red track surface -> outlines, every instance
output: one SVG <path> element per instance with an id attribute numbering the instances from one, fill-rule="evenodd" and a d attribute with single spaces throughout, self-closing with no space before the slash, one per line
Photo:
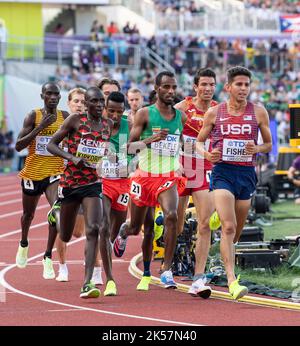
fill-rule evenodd
<path id="1" fill-rule="evenodd" d="M 182 292 L 166 290 L 160 287 L 151 285 L 149 293 L 135 291 L 138 280 L 129 274 L 128 269 L 130 259 L 140 251 L 141 237 L 131 238 L 128 243 L 128 247 L 123 259 L 114 259 L 113 268 L 118 290 L 118 297 L 101 297 L 97 299 L 83 300 L 79 298 L 79 291 L 83 281 L 84 265 L 83 267 L 84 239 L 69 244 L 68 250 L 69 270 L 70 281 L 66 283 L 61 283 L 54 280 L 43 280 L 42 275 L 42 255 L 45 249 L 47 235 L 46 214 L 49 209 L 44 197 L 41 198 L 32 226 L 40 225 L 31 229 L 29 235 L 29 258 L 33 258 L 25 269 L 19 269 L 14 266 L 16 252 L 20 235 L 20 219 L 22 211 L 21 198 L 21 192 L 19 180 L 15 175 L 0 176 L 0 270 L 9 269 L 4 275 L 5 282 L 10 285 L 10 289 L 5 289 L 5 295 L 0 293 L 0 304 L 0 326 L 38 326 L 42 325 L 61 326 L 141 326 L 145 325 L 158 326 L 177 326 L 196 325 L 215 326 L 232 325 L 262 326 L 273 325 L 300 325 L 300 313 L 298 312 L 215 299 L 204 300 L 192 297 Z M 151 274 L 157 276 L 157 264 Z M 56 252 L 53 259 L 57 260 Z"/>

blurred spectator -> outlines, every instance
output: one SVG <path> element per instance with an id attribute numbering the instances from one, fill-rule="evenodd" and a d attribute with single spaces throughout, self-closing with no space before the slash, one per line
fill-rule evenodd
<path id="1" fill-rule="evenodd" d="M 58 22 L 54 30 L 54 33 L 60 35 L 64 35 L 65 31 L 64 25 L 63 24 L 59 22 L 59 24 Z"/>
<path id="2" fill-rule="evenodd" d="M 113 35 L 118 33 L 119 31 L 117 25 L 116 26 L 115 22 L 110 22 L 110 24 L 107 28 L 107 32 L 109 35 Z"/>

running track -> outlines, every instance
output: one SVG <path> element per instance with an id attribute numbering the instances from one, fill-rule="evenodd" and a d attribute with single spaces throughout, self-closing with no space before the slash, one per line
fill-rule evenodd
<path id="1" fill-rule="evenodd" d="M 41 198 L 29 235 L 30 244 L 29 249 L 30 264 L 24 269 L 15 268 L 15 256 L 20 236 L 20 217 L 22 212 L 21 191 L 18 177 L 13 174 L 0 176 L 0 281 L 6 288 L 0 285 L 0 326 L 142 326 L 238 326 L 300 325 L 300 312 L 266 307 L 217 299 L 204 300 L 190 297 L 187 293 L 167 290 L 151 284 L 149 293 L 135 291 L 138 280 L 128 272 L 129 260 L 140 252 L 141 237 L 131 238 L 128 243 L 128 248 L 123 259 L 113 258 L 113 268 L 118 290 L 118 297 L 100 297 L 99 299 L 83 300 L 79 298 L 79 291 L 82 284 L 84 267 L 83 265 L 84 239 L 72 240 L 68 246 L 69 274 L 70 281 L 66 283 L 61 283 L 54 280 L 43 280 L 42 275 L 42 266 L 41 262 L 46 243 L 47 233 L 46 215 L 49 208 L 44 197 Z M 154 262 L 152 275 L 158 276 L 158 264 Z M 57 261 L 56 252 L 52 258 Z M 55 264 L 56 271 L 59 265 Z"/>

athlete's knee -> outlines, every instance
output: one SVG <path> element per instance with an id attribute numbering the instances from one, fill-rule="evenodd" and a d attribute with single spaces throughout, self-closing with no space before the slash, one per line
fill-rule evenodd
<path id="1" fill-rule="evenodd" d="M 211 233 L 209 225 L 209 218 L 202 220 L 198 222 L 198 231 L 200 235 L 206 235 Z"/>
<path id="2" fill-rule="evenodd" d="M 177 224 L 178 220 L 178 216 L 177 211 L 175 208 L 174 210 L 170 210 L 164 214 L 165 219 L 165 223 L 170 223 L 178 225 Z"/>
<path id="3" fill-rule="evenodd" d="M 236 231 L 236 223 L 229 221 L 225 221 L 222 225 L 222 232 L 227 234 L 228 235 L 234 235 Z"/>
<path id="4" fill-rule="evenodd" d="M 22 221 L 27 222 L 31 222 L 33 220 L 35 213 L 33 212 L 23 212 L 22 219 Z"/>
<path id="5" fill-rule="evenodd" d="M 110 224 L 108 220 L 103 220 L 100 227 L 99 234 L 100 232 L 100 237 L 109 238 L 110 234 Z"/>
<path id="6" fill-rule="evenodd" d="M 97 223 L 90 223 L 92 224 L 88 224 L 86 228 L 86 237 L 89 238 L 94 237 L 98 237 L 99 235 L 100 229 L 100 225 Z"/>
<path id="7" fill-rule="evenodd" d="M 71 240 L 72 236 L 72 232 L 71 234 L 63 233 L 65 232 L 60 232 L 58 236 L 59 236 L 59 237 L 63 242 L 67 243 Z"/>

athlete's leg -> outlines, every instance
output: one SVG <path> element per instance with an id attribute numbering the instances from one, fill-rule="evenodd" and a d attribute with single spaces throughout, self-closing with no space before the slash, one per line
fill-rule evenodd
<path id="1" fill-rule="evenodd" d="M 84 213 L 85 225 L 86 236 L 85 253 L 85 276 L 84 285 L 88 284 L 91 280 L 93 272 L 94 267 L 98 241 L 101 221 L 102 217 L 102 204 L 100 199 L 96 197 L 87 197 L 82 200 L 82 204 Z"/>
<path id="2" fill-rule="evenodd" d="M 126 236 L 137 235 L 138 235 L 145 220 L 146 214 L 148 209 L 149 208 L 145 206 L 141 207 L 137 206 L 133 201 L 131 204 L 130 223 L 128 224 L 124 224 L 124 232 Z"/>
<path id="3" fill-rule="evenodd" d="M 27 243 L 28 241 L 28 235 L 30 226 L 34 217 L 35 211 L 41 195 L 33 196 L 27 195 L 23 193 L 22 194 L 23 214 L 22 213 L 21 222 L 22 234 L 21 239 L 21 243 Z"/>
<path id="4" fill-rule="evenodd" d="M 84 218 L 83 214 L 78 213 L 75 224 L 73 232 L 73 236 L 76 238 L 80 238 L 85 232 L 85 225 Z"/>
<path id="5" fill-rule="evenodd" d="M 195 252 L 195 257 L 196 261 L 195 266 L 195 274 L 204 274 L 206 264 L 211 242 L 211 231 L 209 227 L 209 221 L 210 217 L 214 210 L 214 205 L 213 200 L 212 193 L 207 190 L 200 191 L 195 191 L 192 195 L 194 204 L 196 209 L 198 225 L 198 231 Z"/>
<path id="6" fill-rule="evenodd" d="M 107 196 L 103 195 L 103 215 L 101 223 L 100 232 L 100 250 L 103 266 L 106 276 L 107 281 L 113 280 L 112 273 L 112 266 L 111 247 L 109 239 L 110 239 L 110 224 L 111 226 L 110 219 L 111 205 L 111 201 Z"/>
<path id="7" fill-rule="evenodd" d="M 189 196 L 181 196 L 183 197 L 179 197 L 178 207 L 177 211 L 178 215 L 177 232 L 177 236 L 181 234 L 183 230 L 185 218 L 185 214 L 187 207 L 189 199 Z"/>
<path id="8" fill-rule="evenodd" d="M 251 199 L 247 199 L 249 200 L 236 200 L 235 205 L 235 211 L 237 224 L 236 233 L 234 239 L 234 243 L 238 242 L 245 224 L 247 219 L 248 214 L 251 203 Z"/>
<path id="9" fill-rule="evenodd" d="M 47 248 L 44 257 L 48 257 L 51 258 L 52 254 L 52 250 L 54 246 L 55 240 L 57 236 L 57 231 L 56 226 L 53 226 L 49 224 L 49 230 L 48 235 Z M 57 194 L 59 181 L 55 181 L 55 182 L 51 184 L 46 188 L 45 193 L 47 199 L 51 208 L 54 203 L 57 200 L 58 196 Z"/>
<path id="10" fill-rule="evenodd" d="M 126 221 L 127 215 L 127 210 L 125 211 L 120 211 L 112 209 L 111 208 L 110 219 L 111 224 L 110 231 L 110 239 L 111 243 L 113 243 L 118 234 L 120 228 L 122 224 Z"/>
<path id="11" fill-rule="evenodd" d="M 179 199 L 177 190 L 177 186 L 176 184 L 170 188 L 160 193 L 158 197 L 158 201 L 163 211 L 164 215 L 164 227 L 165 225 L 164 234 L 164 238 L 165 250 L 164 261 L 162 269 L 165 271 L 170 270 L 174 254 L 177 238 L 177 227 L 178 215 L 177 217 L 178 199 Z"/>
<path id="12" fill-rule="evenodd" d="M 152 257 L 153 249 L 154 229 L 154 214 L 155 208 L 149 207 L 148 208 L 144 223 L 144 236 L 142 244 L 142 248 L 144 265 L 145 267 L 145 262 L 149 263 L 149 268 Z M 147 272 L 147 268 L 143 268 L 146 270 Z M 150 274 L 150 268 L 149 270 L 148 268 L 149 272 Z"/>
<path id="13" fill-rule="evenodd" d="M 233 262 L 233 242 L 236 230 L 237 223 L 235 213 L 235 198 L 233 194 L 227 190 L 223 189 L 217 189 L 213 191 L 215 204 L 221 223 L 222 227 L 221 240 L 220 249 L 225 268 L 227 274 L 228 284 L 229 286 L 235 279 L 234 269 Z"/>

